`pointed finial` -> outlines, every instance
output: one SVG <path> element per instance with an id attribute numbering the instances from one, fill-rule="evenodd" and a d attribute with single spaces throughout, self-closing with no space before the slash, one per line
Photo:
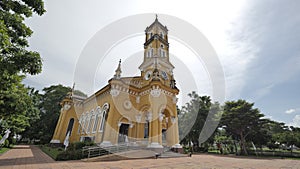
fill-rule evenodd
<path id="1" fill-rule="evenodd" d="M 72 95 L 74 95 L 75 87 L 75 82 L 73 82 L 72 91 Z"/>
<path id="2" fill-rule="evenodd" d="M 156 13 L 156 20 L 158 20 L 158 15 Z"/>
<path id="3" fill-rule="evenodd" d="M 117 69 L 116 68 L 114 78 L 116 79 L 120 79 L 122 71 L 121 70 L 121 60 L 120 58 L 119 63 Z"/>
<path id="4" fill-rule="evenodd" d="M 75 82 L 73 82 L 72 91 L 74 91 L 75 87 Z"/>

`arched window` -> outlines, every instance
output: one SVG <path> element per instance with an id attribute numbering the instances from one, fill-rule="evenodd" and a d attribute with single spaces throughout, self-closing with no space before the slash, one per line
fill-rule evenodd
<path id="1" fill-rule="evenodd" d="M 165 57 L 165 50 L 163 49 L 164 47 L 162 44 L 160 50 L 159 48 L 159 53 L 161 57 Z"/>
<path id="2" fill-rule="evenodd" d="M 100 127 L 99 131 L 102 132 L 104 131 L 105 122 L 106 120 L 107 114 L 109 110 L 109 105 L 110 104 L 106 103 L 102 106 L 102 117 L 100 125 Z"/>
<path id="3" fill-rule="evenodd" d="M 84 132 L 86 133 L 89 131 L 87 130 L 88 128 L 90 117 L 91 116 L 87 113 L 85 121 Z"/>
<path id="4" fill-rule="evenodd" d="M 98 123 L 99 123 L 100 115 L 96 115 L 94 123 L 94 126 L 92 132 L 95 133 L 97 129 Z"/>
<path id="5" fill-rule="evenodd" d="M 147 119 L 145 124 L 144 122 L 144 138 L 148 138 L 149 136 L 149 122 Z"/>
<path id="6" fill-rule="evenodd" d="M 81 115 L 79 120 L 78 129 L 78 134 L 82 133 L 81 132 L 83 119 L 83 115 Z"/>
<path id="7" fill-rule="evenodd" d="M 92 111 L 90 115 L 88 128 L 87 129 L 87 133 L 90 133 L 91 132 L 91 128 L 93 124 L 95 118 L 94 111 Z"/>
<path id="8" fill-rule="evenodd" d="M 82 129 L 81 133 L 84 133 L 85 131 L 85 127 L 84 129 L 85 123 L 86 116 L 85 118 L 84 114 L 81 122 L 81 129 Z"/>
<path id="9" fill-rule="evenodd" d="M 161 32 L 160 33 L 161 38 L 164 38 L 164 34 L 165 33 Z"/>
<path id="10" fill-rule="evenodd" d="M 100 107 L 97 107 L 96 112 L 96 113 L 95 117 L 96 115 L 93 128 L 92 132 L 95 133 L 97 129 L 99 121 L 101 115 L 101 111 Z"/>
<path id="11" fill-rule="evenodd" d="M 69 121 L 69 122 L 66 133 L 67 136 L 68 132 L 70 132 L 70 137 L 71 135 L 74 123 L 74 118 L 71 118 Z"/>
<path id="12" fill-rule="evenodd" d="M 103 132 L 104 127 L 105 123 L 105 119 L 106 111 L 103 111 L 101 119 L 100 130 L 100 132 Z"/>
<path id="13" fill-rule="evenodd" d="M 149 49 L 147 52 L 147 56 L 148 58 L 151 57 L 151 51 Z"/>
<path id="14" fill-rule="evenodd" d="M 154 50 L 155 49 L 151 48 L 150 56 L 152 57 L 154 54 Z"/>

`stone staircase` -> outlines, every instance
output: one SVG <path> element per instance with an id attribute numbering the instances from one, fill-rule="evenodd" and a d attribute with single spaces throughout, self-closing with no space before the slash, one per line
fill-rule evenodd
<path id="1" fill-rule="evenodd" d="M 89 147 L 85 147 L 83 148 L 83 152 L 87 157 L 88 158 L 82 160 L 85 161 L 103 161 L 124 160 L 128 159 L 153 158 L 166 158 L 183 157 L 187 157 L 187 155 L 176 153 L 171 151 L 171 149 L 167 147 L 165 147 L 161 150 L 158 152 L 155 150 L 148 148 L 144 146 L 136 146 L 120 145 L 116 145 L 118 146 L 103 147 L 97 146 Z"/>

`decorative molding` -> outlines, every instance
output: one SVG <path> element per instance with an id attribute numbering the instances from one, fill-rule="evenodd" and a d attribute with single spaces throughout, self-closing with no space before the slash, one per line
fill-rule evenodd
<path id="1" fill-rule="evenodd" d="M 102 107 L 103 112 L 104 111 L 107 111 L 109 108 L 109 103 L 104 103 Z"/>
<path id="2" fill-rule="evenodd" d="M 123 105 L 125 109 L 130 110 L 132 108 L 132 104 L 130 100 L 125 100 L 123 104 Z"/>
<path id="3" fill-rule="evenodd" d="M 175 116 L 172 116 L 171 118 L 171 122 L 172 124 L 176 123 L 176 119 L 177 120 Z"/>
<path id="4" fill-rule="evenodd" d="M 140 103 L 140 96 L 137 96 L 136 99 L 136 103 Z"/>
<path id="5" fill-rule="evenodd" d="M 66 111 L 70 109 L 71 107 L 72 106 L 68 103 L 64 105 L 63 109 Z"/>
<path id="6" fill-rule="evenodd" d="M 146 115 L 146 120 L 151 121 L 152 119 L 152 113 L 150 112 L 149 111 Z"/>
<path id="7" fill-rule="evenodd" d="M 164 117 L 164 114 L 160 112 L 159 115 L 159 120 L 161 123 Z"/>
<path id="8" fill-rule="evenodd" d="M 154 97 L 159 97 L 161 93 L 161 90 L 159 89 L 152 89 L 151 91 L 151 95 Z"/>
<path id="9" fill-rule="evenodd" d="M 140 123 L 142 118 L 142 114 L 139 114 L 135 116 L 136 120 L 136 122 Z"/>
<path id="10" fill-rule="evenodd" d="M 178 101 L 178 98 L 175 96 L 173 96 L 173 102 L 175 105 Z"/>
<path id="11" fill-rule="evenodd" d="M 120 93 L 120 91 L 116 89 L 111 89 L 110 94 L 114 97 L 118 96 Z"/>
<path id="12" fill-rule="evenodd" d="M 122 124 L 123 123 L 119 121 L 118 123 L 118 127 L 120 127 Z"/>

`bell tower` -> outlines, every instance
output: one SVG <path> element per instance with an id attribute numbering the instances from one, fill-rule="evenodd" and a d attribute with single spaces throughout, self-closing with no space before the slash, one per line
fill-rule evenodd
<path id="1" fill-rule="evenodd" d="M 145 33 L 144 54 L 144 58 L 143 63 L 138 67 L 141 71 L 141 76 L 147 81 L 155 80 L 159 80 L 163 82 L 165 84 L 169 86 L 171 86 L 172 79 L 174 79 L 173 76 L 173 72 L 174 66 L 170 63 L 169 58 L 169 50 L 168 35 L 168 31 L 167 27 L 161 24 L 158 20 L 157 15 L 155 20 L 151 25 L 146 28 Z"/>

